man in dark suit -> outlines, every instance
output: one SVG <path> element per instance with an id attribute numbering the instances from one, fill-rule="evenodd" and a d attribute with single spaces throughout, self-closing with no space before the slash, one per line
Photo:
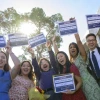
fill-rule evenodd
<path id="1" fill-rule="evenodd" d="M 97 46 L 97 42 L 95 34 L 91 33 L 87 35 L 86 38 L 86 43 L 89 49 L 89 53 L 88 57 L 89 55 L 90 69 L 91 73 L 96 80 L 100 87 L 100 47 Z"/>

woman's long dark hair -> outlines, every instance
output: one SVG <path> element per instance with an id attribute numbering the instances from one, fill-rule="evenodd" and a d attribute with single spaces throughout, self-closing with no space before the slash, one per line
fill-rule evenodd
<path id="1" fill-rule="evenodd" d="M 44 71 L 41 69 L 41 65 L 42 61 L 43 60 L 47 61 L 49 65 L 49 69 L 51 69 L 51 66 L 50 61 L 45 58 L 41 58 L 39 61 L 39 66 L 41 71 Z"/>
<path id="2" fill-rule="evenodd" d="M 31 70 L 30 68 L 30 71 L 28 75 L 29 79 L 33 81 L 35 79 L 33 78 L 34 76 L 33 68 L 30 62 L 28 61 L 23 61 L 21 64 L 21 68 L 22 66 L 25 62 L 28 62 L 30 66 Z M 21 75 L 21 70 L 20 68 L 19 75 Z"/>
<path id="3" fill-rule="evenodd" d="M 70 57 L 70 61 L 72 61 L 72 57 L 73 58 L 70 53 L 70 46 L 73 45 L 74 45 L 77 51 L 76 57 L 78 55 L 79 51 L 78 45 L 74 42 L 73 42 L 69 44 L 69 51 Z"/>
<path id="4" fill-rule="evenodd" d="M 61 53 L 65 56 L 66 60 L 66 73 L 70 73 L 70 70 L 71 62 L 70 62 L 66 53 L 62 51 L 59 51 L 56 55 L 56 59 L 57 59 L 57 55 L 60 53 Z M 60 68 L 59 67 L 60 73 L 61 74 L 63 74 L 63 65 L 61 65 L 58 61 L 58 59 L 57 62 Z"/>
<path id="5" fill-rule="evenodd" d="M 6 56 L 7 62 L 4 66 L 4 71 L 7 71 L 5 72 L 9 71 L 10 67 L 8 63 L 8 59 L 7 54 L 2 51 L 0 51 L 2 53 Z"/>

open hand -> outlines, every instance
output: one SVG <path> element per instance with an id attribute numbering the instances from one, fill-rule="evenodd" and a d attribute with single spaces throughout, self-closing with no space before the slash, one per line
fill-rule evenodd
<path id="1" fill-rule="evenodd" d="M 49 41 L 46 42 L 46 46 L 49 50 L 51 47 L 51 42 Z"/>
<path id="2" fill-rule="evenodd" d="M 34 56 L 34 50 L 29 46 L 27 49 L 28 52 L 33 56 Z"/>

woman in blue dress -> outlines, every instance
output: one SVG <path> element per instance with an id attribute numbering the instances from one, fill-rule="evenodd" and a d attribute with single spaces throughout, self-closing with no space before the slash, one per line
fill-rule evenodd
<path id="1" fill-rule="evenodd" d="M 5 53 L 2 51 L 0 51 L 0 100 L 10 100 L 9 97 L 8 93 L 11 85 L 12 80 L 15 78 L 18 73 L 20 69 L 20 62 L 17 57 L 16 57 L 12 51 L 12 49 L 11 49 L 9 41 L 8 42 L 6 48 L 7 52 L 11 57 L 14 64 L 14 67 L 10 70 L 9 71 L 10 68 L 8 62 L 8 58 L 6 54 L 7 53 Z"/>

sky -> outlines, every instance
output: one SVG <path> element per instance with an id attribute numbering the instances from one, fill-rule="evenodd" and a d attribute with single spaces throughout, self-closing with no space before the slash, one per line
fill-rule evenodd
<path id="1" fill-rule="evenodd" d="M 86 19 L 86 15 L 92 14 L 96 14 L 97 12 L 100 7 L 100 0 L 0 0 L 0 10 L 2 11 L 10 7 L 14 7 L 14 9 L 16 9 L 18 13 L 30 12 L 34 7 L 38 7 L 42 8 L 45 12 L 47 16 L 50 16 L 54 14 L 59 13 L 64 17 L 62 18 L 66 21 L 70 19 L 68 18 L 75 17 L 77 21 L 78 31 L 78 32 L 80 36 L 81 40 L 83 39 L 86 32 L 88 30 L 87 25 Z M 62 47 L 61 45 L 60 50 L 65 51 L 67 54 L 68 52 L 68 46 L 71 42 L 75 42 L 75 40 L 74 35 L 70 35 L 68 36 L 69 35 L 61 37 L 63 38 L 63 43 L 61 43 Z M 15 52 L 14 48 L 13 51 L 14 52 Z"/>

